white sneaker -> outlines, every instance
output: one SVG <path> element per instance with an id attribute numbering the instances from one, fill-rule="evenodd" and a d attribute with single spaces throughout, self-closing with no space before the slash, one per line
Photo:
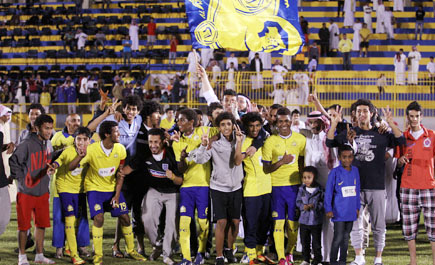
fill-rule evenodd
<path id="1" fill-rule="evenodd" d="M 174 265 L 175 263 L 171 258 L 167 257 L 166 256 L 163 260 L 164 263 L 168 265 Z"/>
<path id="2" fill-rule="evenodd" d="M 248 264 L 250 261 L 250 260 L 247 254 L 245 253 L 240 261 L 240 263 L 244 264 Z"/>
<path id="3" fill-rule="evenodd" d="M 38 264 L 55 264 L 56 262 L 43 256 L 41 257 L 35 256 L 35 260 L 34 262 Z"/>
<path id="4" fill-rule="evenodd" d="M 309 264 L 311 263 L 304 261 L 299 265 L 311 265 Z"/>
<path id="5" fill-rule="evenodd" d="M 30 265 L 30 264 L 27 259 L 27 257 L 25 257 L 18 260 L 18 265 Z"/>

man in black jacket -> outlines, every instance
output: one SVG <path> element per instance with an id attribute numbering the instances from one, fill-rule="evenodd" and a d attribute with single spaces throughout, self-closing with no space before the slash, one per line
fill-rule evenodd
<path id="1" fill-rule="evenodd" d="M 326 23 L 322 23 L 322 27 L 323 28 L 319 29 L 318 35 L 320 40 L 321 50 L 321 56 L 328 56 L 329 46 L 329 41 L 330 35 L 329 30 L 326 26 Z"/>

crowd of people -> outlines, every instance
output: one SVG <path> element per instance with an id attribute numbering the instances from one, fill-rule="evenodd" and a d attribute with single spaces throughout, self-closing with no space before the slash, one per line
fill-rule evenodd
<path id="1" fill-rule="evenodd" d="M 356 254 L 352 265 L 365 265 L 365 250 L 369 247 L 367 226 L 371 226 L 375 256 L 374 265 L 381 265 L 386 236 L 386 221 L 402 220 L 403 234 L 409 248 L 410 264 L 417 265 L 416 244 L 418 217 L 422 210 L 429 240 L 434 250 L 434 179 L 435 133 L 422 125 L 422 109 L 418 102 L 411 102 L 406 109 L 407 131 L 400 131 L 389 108 L 378 110 L 369 100 L 359 99 L 351 105 L 351 121 L 343 120 L 342 109 L 338 104 L 324 109 L 315 92 L 307 96 L 317 110 L 308 114 L 306 124 L 300 120 L 300 113 L 277 104 L 268 107 L 257 105 L 246 96 L 227 88 L 219 101 L 204 69 L 198 63 L 197 71 L 208 107 L 207 115 L 198 110 L 183 107 L 165 110 L 165 118 L 161 119 L 161 106 L 155 101 L 144 101 L 136 95 L 128 95 L 120 101 L 116 97 L 110 105 L 106 94 L 102 94 L 99 108 L 91 122 L 84 128 L 78 114 L 68 114 L 63 131 L 53 132 L 53 120 L 41 105 L 35 103 L 29 107 L 29 123 L 16 145 L 2 142 L 4 151 L 13 154 L 8 162 L 11 170 L 10 178 L 0 167 L 0 178 L 3 188 L 15 180 L 18 187 L 17 204 L 18 242 L 19 248 L 18 265 L 29 264 L 25 250 L 31 245 L 31 218 L 35 219 L 36 263 L 55 264 L 43 254 L 44 231 L 50 224 L 49 192 L 53 194 L 53 232 L 52 245 L 57 248 L 56 259 L 67 253 L 74 264 L 84 264 L 83 258 L 91 256 L 86 247 L 93 243 L 93 264 L 103 264 L 104 212 L 110 212 L 117 221 L 112 253 L 114 257 L 146 261 L 144 237 L 148 237 L 153 250 L 147 258 L 157 261 L 162 255 L 164 264 L 173 265 L 178 244 L 182 257 L 181 265 L 200 264 L 210 258 L 213 236 L 216 255 L 215 264 L 235 263 L 235 241 L 238 236 L 243 237 L 245 248 L 241 263 L 290 265 L 296 262 L 293 256 L 299 238 L 303 259 L 300 264 L 345 264 L 349 239 Z M 10 120 L 11 110 L 1 105 L 0 119 Z M 398 175 L 397 192 L 391 180 L 394 171 Z M 120 240 L 124 236 L 127 252 L 121 252 Z M 87 216 L 89 209 L 92 225 L 90 234 Z M 10 220 L 2 220 L 2 232 Z"/>

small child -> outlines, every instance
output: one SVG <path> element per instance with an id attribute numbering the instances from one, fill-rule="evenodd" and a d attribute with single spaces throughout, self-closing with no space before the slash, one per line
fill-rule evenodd
<path id="1" fill-rule="evenodd" d="M 377 85 L 379 93 L 377 97 L 378 100 L 382 95 L 384 92 L 385 94 L 385 88 L 387 81 L 385 75 L 386 74 L 381 74 L 379 78 L 377 80 Z"/>
<path id="2" fill-rule="evenodd" d="M 352 165 L 354 155 L 352 147 L 347 144 L 339 148 L 338 154 L 341 165 L 331 170 L 327 182 L 324 201 L 324 206 L 327 218 L 331 218 L 334 223 L 334 235 L 330 255 L 330 265 L 346 264 L 347 253 L 349 237 L 353 226 L 353 222 L 358 218 L 360 206 L 360 181 L 358 169 Z M 340 249 L 340 259 L 337 261 L 338 252 Z"/>
<path id="3" fill-rule="evenodd" d="M 318 172 L 316 168 L 312 166 L 308 166 L 303 169 L 302 184 L 299 188 L 296 203 L 301 212 L 299 220 L 300 226 L 300 236 L 302 247 L 302 252 L 304 260 L 300 265 L 310 265 L 311 251 L 311 243 L 313 249 L 314 259 L 311 264 L 316 265 L 321 264 L 322 260 L 321 245 L 321 237 L 323 217 L 324 212 L 323 205 L 324 194 L 322 189 L 316 182 Z"/>

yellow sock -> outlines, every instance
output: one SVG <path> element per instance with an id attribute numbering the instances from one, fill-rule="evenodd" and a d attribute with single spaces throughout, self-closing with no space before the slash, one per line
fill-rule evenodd
<path id="1" fill-rule="evenodd" d="M 126 226 L 122 226 L 121 224 L 121 229 L 124 236 L 125 241 L 126 245 L 126 249 L 127 253 L 131 253 L 134 249 L 134 237 L 132 229 L 132 225 Z"/>
<path id="2" fill-rule="evenodd" d="M 285 259 L 284 246 L 284 228 L 285 220 L 275 220 L 274 230 L 273 234 L 275 243 L 275 248 L 278 255 L 278 260 L 283 259 Z"/>
<path id="3" fill-rule="evenodd" d="M 287 225 L 288 231 L 287 229 L 288 237 L 288 242 L 287 251 L 289 254 L 293 254 L 293 252 L 296 246 L 297 240 L 298 231 L 299 223 L 295 221 L 292 221 L 288 220 L 288 227 Z"/>
<path id="4" fill-rule="evenodd" d="M 251 248 L 245 247 L 245 251 L 247 255 L 248 256 L 250 261 L 252 261 L 257 258 L 256 248 L 255 250 L 255 248 Z"/>
<path id="5" fill-rule="evenodd" d="M 191 218 L 187 216 L 180 216 L 179 233 L 179 241 L 183 258 L 188 260 L 191 261 L 190 242 L 190 228 Z"/>
<path id="6" fill-rule="evenodd" d="M 209 224 L 208 220 L 206 218 L 204 219 L 198 219 L 199 226 L 200 228 L 198 240 L 199 241 L 198 244 L 199 245 L 198 252 L 201 253 L 205 253 L 206 249 L 207 240 L 208 238 Z"/>
<path id="7" fill-rule="evenodd" d="M 99 228 L 93 225 L 92 227 L 92 231 L 94 248 L 95 256 L 102 257 L 103 255 L 103 227 L 101 227 Z"/>
<path id="8" fill-rule="evenodd" d="M 76 257 L 77 255 L 77 244 L 75 230 L 75 216 L 68 216 L 66 217 L 65 218 L 65 231 L 67 243 L 66 244 L 66 250 L 68 247 L 71 253 L 71 257 Z"/>
<path id="9" fill-rule="evenodd" d="M 256 245 L 256 255 L 258 256 L 263 255 L 263 250 L 264 246 L 262 245 Z"/>

